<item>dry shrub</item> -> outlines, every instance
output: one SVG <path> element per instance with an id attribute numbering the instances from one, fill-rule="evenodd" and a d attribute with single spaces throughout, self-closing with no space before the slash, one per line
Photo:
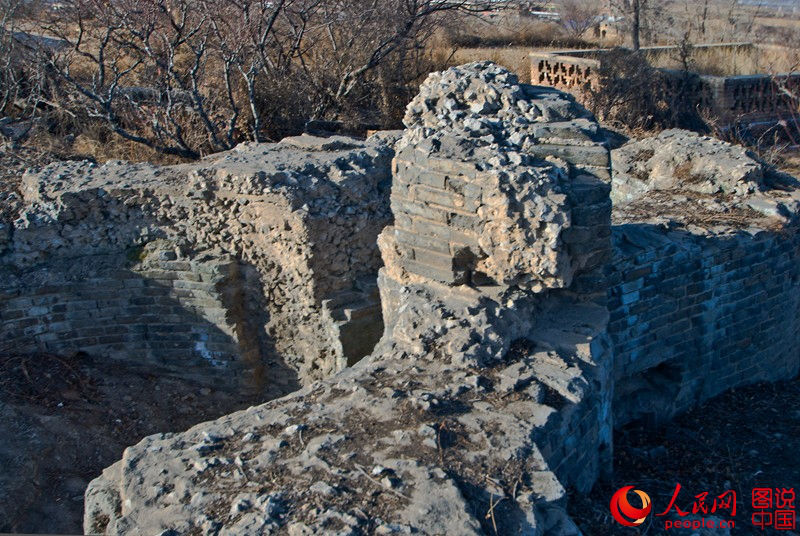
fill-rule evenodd
<path id="1" fill-rule="evenodd" d="M 579 38 L 593 26 L 597 23 L 603 10 L 601 3 L 589 0 L 562 0 L 560 11 L 560 24 L 571 37 Z"/>
<path id="2" fill-rule="evenodd" d="M 4 128 L 0 122 L 0 140 L 4 137 L 9 138 L 15 143 L 28 132 L 32 124 L 30 119 L 36 116 L 41 106 L 47 105 L 46 98 L 52 89 L 52 82 L 36 60 L 29 39 L 20 39 L 20 35 L 25 35 L 22 28 L 28 18 L 36 12 L 37 2 L 33 0 L 0 0 L 0 119 L 5 123 L 17 123 L 9 128 Z"/>
<path id="3" fill-rule="evenodd" d="M 648 131 L 677 127 L 700 131 L 707 130 L 704 119 L 699 115 L 694 97 L 697 86 L 696 75 L 686 72 L 664 72 L 654 68 L 649 64 L 643 54 L 625 49 L 615 49 L 603 55 L 601 65 L 597 72 L 598 80 L 596 87 L 587 89 L 582 98 L 585 105 L 597 115 L 600 120 L 614 127 L 627 132 Z"/>
<path id="4" fill-rule="evenodd" d="M 721 124 L 713 119 L 707 121 L 716 137 L 748 148 L 769 165 L 778 168 L 791 167 L 800 149 L 800 77 L 796 76 L 774 76 L 765 92 L 771 92 L 770 98 L 774 104 L 775 121 L 751 121 L 745 116 L 736 121 Z"/>
<path id="5" fill-rule="evenodd" d="M 534 47 L 556 47 L 568 49 L 593 47 L 595 43 L 567 33 L 557 23 L 539 20 L 534 18 L 507 14 L 509 15 L 487 19 L 470 16 L 456 17 L 449 22 L 445 29 L 446 41 L 450 46 L 460 48 L 503 47 L 517 46 Z"/>

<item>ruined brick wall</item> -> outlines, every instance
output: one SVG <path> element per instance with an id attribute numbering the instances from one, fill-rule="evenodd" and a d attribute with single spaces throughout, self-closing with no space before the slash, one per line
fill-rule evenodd
<path id="1" fill-rule="evenodd" d="M 146 438 L 90 484 L 86 494 L 85 531 L 118 534 L 203 531 L 316 533 L 342 529 L 360 533 L 532 534 L 574 536 L 580 533 L 564 511 L 567 486 L 587 492 L 601 475 L 612 471 L 612 427 L 637 418 L 661 419 L 740 383 L 791 376 L 798 372 L 798 246 L 796 216 L 800 211 L 800 183 L 769 177 L 743 150 L 691 134 L 671 132 L 615 150 L 613 171 L 597 123 L 572 97 L 556 91 L 519 84 L 511 73 L 489 62 L 477 62 L 430 74 L 406 112 L 406 129 L 396 146 L 391 204 L 395 219 L 377 238 L 384 264 L 377 279 L 386 331 L 372 354 L 352 367 L 289 396 L 176 434 Z M 340 306 L 350 300 L 342 294 L 323 308 L 356 319 L 358 308 Z M 188 503 L 163 490 L 181 489 Z M 615 210 L 610 182 L 619 187 Z"/>
<path id="2" fill-rule="evenodd" d="M 184 434 L 144 439 L 90 485 L 86 495 L 85 531 L 118 534 L 172 530 L 183 533 L 200 531 L 317 533 L 345 530 L 357 533 L 533 534 L 571 536 L 579 533 L 562 508 L 568 485 L 587 492 L 599 475 L 611 467 L 611 343 L 604 329 L 608 320 L 600 271 L 610 255 L 609 155 L 589 114 L 566 94 L 519 84 L 513 74 L 489 62 L 477 62 L 430 75 L 405 115 L 406 130 L 399 141 L 391 194 L 396 226 L 387 226 L 378 238 L 384 264 L 377 278 L 386 329 L 374 352 L 356 365 L 287 397 L 197 427 Z M 188 505 L 163 492 L 158 482 L 165 482 L 194 499 Z M 497 509 L 493 520 L 484 516 L 488 508 Z"/>
<path id="3" fill-rule="evenodd" d="M 416 150 L 400 151 L 395 160 L 395 178 L 392 197 L 392 208 L 395 215 L 395 233 L 403 267 L 410 272 L 448 284 L 465 284 L 488 285 L 498 282 L 481 270 L 480 260 L 487 238 L 482 236 L 482 218 L 491 213 L 490 201 L 498 184 L 497 179 L 472 162 L 461 162 L 432 158 Z M 595 147 L 601 148 L 600 159 L 606 159 L 606 168 L 598 168 L 607 174 L 608 150 L 592 145 L 575 149 L 568 155 L 561 155 L 573 181 L 564 199 L 571 208 L 572 224 L 561 238 L 575 265 L 575 275 L 587 284 L 598 284 L 589 277 L 608 260 L 603 243 L 609 236 L 608 220 L 611 210 L 608 185 L 594 175 L 584 174 L 581 160 L 592 158 Z M 549 145 L 550 152 L 559 153 L 557 146 Z M 576 124 L 574 137 L 582 133 Z M 546 148 L 538 151 L 543 158 Z"/>
<path id="4" fill-rule="evenodd" d="M 667 130 L 654 137 L 632 141 L 613 151 L 614 255 L 608 266 L 610 325 L 615 351 L 615 418 L 619 424 L 637 418 L 664 420 L 726 390 L 757 381 L 773 381 L 795 377 L 800 366 L 798 311 L 800 304 L 798 214 L 800 207 L 797 179 L 769 170 L 741 147 L 686 131 Z"/>
<path id="5" fill-rule="evenodd" d="M 112 162 L 102 165 L 71 162 L 54 164 L 22 178 L 26 205 L 13 227 L 0 229 L 0 342 L 0 351 L 85 352 L 99 358 L 116 358 L 128 366 L 154 367 L 227 385 L 240 381 L 251 386 L 266 382 L 278 394 L 334 372 L 370 352 L 382 329 L 374 277 L 381 262 L 374 240 L 390 219 L 388 204 L 392 139 L 364 142 L 342 138 L 323 139 L 304 136 L 273 144 L 250 144 L 196 163 L 169 167 Z M 354 344 L 342 343 L 343 333 L 355 324 L 360 328 Z"/>
<path id="6" fill-rule="evenodd" d="M 681 99 L 691 109 L 697 108 L 712 116 L 723 125 L 729 125 L 737 121 L 751 122 L 785 120 L 793 118 L 793 103 L 785 89 L 795 93 L 800 85 L 800 75 L 795 73 L 739 75 L 722 76 L 718 75 L 694 74 L 687 78 L 686 72 L 675 69 L 659 69 L 662 74 L 665 94 Z M 551 52 L 534 52 L 530 54 L 531 76 L 532 83 L 551 87 L 572 93 L 579 98 L 584 98 L 588 90 L 602 91 L 599 72 L 602 68 L 604 56 L 610 49 L 588 49 Z M 763 45 L 754 45 L 750 43 L 723 43 L 694 46 L 696 53 L 717 49 L 729 50 L 734 55 L 737 51 L 758 49 Z M 679 57 L 676 46 L 643 47 L 641 51 L 649 61 L 654 62 L 665 56 Z"/>
<path id="7" fill-rule="evenodd" d="M 531 53 L 530 57 L 531 63 L 531 80 L 533 84 L 552 87 L 560 90 L 580 93 L 590 89 L 598 89 L 598 70 L 602 64 L 598 59 L 579 57 L 570 52 L 563 53 Z"/>
<path id="8" fill-rule="evenodd" d="M 614 342 L 615 420 L 618 425 L 637 418 L 663 420 L 736 386 L 762 381 L 777 381 L 795 377 L 800 369 L 800 286 L 800 240 L 796 231 L 782 232 L 759 230 L 754 236 L 746 232 L 724 236 L 704 235 L 678 231 L 666 233 L 645 224 L 628 224 L 614 229 L 615 252 L 609 275 L 610 334 Z"/>
<path id="9" fill-rule="evenodd" d="M 48 352 L 60 354 L 79 352 L 116 361 L 122 366 L 152 373 L 158 370 L 187 377 L 213 376 L 217 385 L 236 386 L 241 377 L 257 383 L 267 362 L 261 358 L 261 349 L 265 342 L 259 338 L 258 318 L 263 315 L 257 303 L 247 297 L 257 286 L 257 279 L 233 258 L 200 259 L 183 256 L 164 241 L 155 241 L 142 248 L 134 248 L 123 254 L 98 255 L 40 267 L 15 275 L 5 273 L 0 281 L 3 297 L 0 301 L 0 353 Z M 223 368 L 224 375 L 213 370 Z M 277 370 L 271 373 L 277 379 Z"/>

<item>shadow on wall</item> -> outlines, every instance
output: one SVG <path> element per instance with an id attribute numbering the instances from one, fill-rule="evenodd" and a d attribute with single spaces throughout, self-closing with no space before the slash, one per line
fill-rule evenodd
<path id="1" fill-rule="evenodd" d="M 729 389 L 756 382 L 784 380 L 798 375 L 800 292 L 797 285 L 800 276 L 800 241 L 794 232 L 768 229 L 748 229 L 725 235 L 697 234 L 682 229 L 669 231 L 649 223 L 613 226 L 614 258 L 607 271 L 610 285 L 608 299 L 610 315 L 609 332 L 613 340 L 615 359 L 614 419 L 617 426 L 634 420 L 663 421 Z"/>
<path id="2" fill-rule="evenodd" d="M 199 256 L 179 258 L 166 241 L 156 241 L 156 246 L 127 253 L 63 259 L 14 275 L 4 275 L 0 313 L 0 352 L 26 353 L 40 351 L 63 354 L 82 351 L 94 357 L 113 361 L 124 367 L 174 375 L 224 389 L 262 392 L 272 399 L 299 388 L 296 373 L 279 359 L 265 330 L 268 314 L 257 270 L 227 257 Z"/>

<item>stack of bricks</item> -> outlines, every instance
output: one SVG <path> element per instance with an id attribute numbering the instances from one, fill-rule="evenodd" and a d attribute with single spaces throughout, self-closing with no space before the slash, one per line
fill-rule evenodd
<path id="1" fill-rule="evenodd" d="M 412 146 L 398 151 L 393 164 L 394 179 L 390 206 L 395 216 L 395 238 L 403 270 L 448 285 L 469 284 L 479 286 L 492 283 L 481 274 L 470 270 L 475 255 L 482 253 L 479 241 L 484 222 L 478 213 L 489 195 L 496 193 L 485 189 L 495 188 L 491 172 L 483 171 L 479 162 L 431 156 Z M 573 290 L 582 294 L 602 293 L 606 289 L 601 268 L 610 260 L 610 169 L 609 152 L 604 142 L 587 133 L 586 122 L 580 121 L 541 125 L 552 129 L 550 133 L 541 128 L 541 133 L 550 135 L 546 143 L 532 145 L 527 152 L 536 158 L 564 165 L 569 175 L 562 185 L 569 205 L 571 225 L 563 229 L 560 238 L 570 256 L 574 270 Z"/>
<path id="2" fill-rule="evenodd" d="M 477 213 L 482 198 L 481 173 L 474 163 L 438 158 L 427 158 L 420 152 L 410 149 L 404 151 L 395 158 L 391 205 L 395 218 L 395 235 L 402 266 L 405 270 L 448 285 L 470 284 L 473 276 L 465 266 L 459 264 L 459 255 L 468 250 L 479 251 L 478 236 L 480 223 Z"/>

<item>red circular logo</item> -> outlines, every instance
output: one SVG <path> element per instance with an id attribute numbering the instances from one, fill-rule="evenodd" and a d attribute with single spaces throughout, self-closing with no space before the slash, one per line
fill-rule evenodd
<path id="1" fill-rule="evenodd" d="M 627 486 L 620 489 L 612 496 L 610 504 L 610 511 L 615 520 L 622 525 L 630 527 L 641 525 L 649 514 L 652 508 L 651 500 L 648 494 L 640 490 L 635 490 L 633 486 Z M 642 503 L 642 508 L 637 508 L 631 505 L 628 499 L 628 492 L 632 490 L 638 496 Z"/>

